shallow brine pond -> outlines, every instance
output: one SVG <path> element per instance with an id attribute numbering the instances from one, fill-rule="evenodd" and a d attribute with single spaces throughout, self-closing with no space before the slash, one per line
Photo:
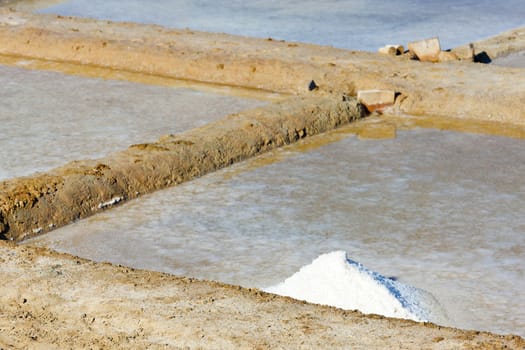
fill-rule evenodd
<path id="1" fill-rule="evenodd" d="M 152 23 L 170 27 L 200 30 L 250 36 L 316 43 L 350 49 L 375 51 L 386 44 L 401 44 L 430 37 L 439 36 L 445 49 L 498 34 L 503 31 L 524 25 L 525 11 L 522 0 L 502 0 L 497 2 L 488 0 L 444 0 L 440 1 L 412 0 L 387 1 L 381 0 L 326 0 L 322 1 L 300 0 L 263 1 L 259 0 L 198 1 L 186 0 L 70 0 L 41 10 L 46 13 L 143 23 Z"/>
<path id="2" fill-rule="evenodd" d="M 153 194 L 53 232 L 30 242 L 92 259 L 254 287 L 265 287 L 282 281 L 321 254 L 336 250 L 346 250 L 348 255 L 371 269 L 431 292 L 441 303 L 448 315 L 450 325 L 524 335 L 525 323 L 525 204 L 525 141 L 516 139 L 430 130 L 399 131 L 397 139 L 364 141 L 352 136 L 304 153 L 300 145 L 289 147 L 164 191 Z"/>
<path id="3" fill-rule="evenodd" d="M 9 178 L 29 175 L 37 171 L 46 171 L 72 160 L 101 157 L 126 148 L 132 144 L 156 141 L 160 135 L 180 132 L 200 126 L 229 114 L 262 105 L 262 101 L 225 96 L 186 89 L 157 86 L 120 81 L 89 78 L 67 75 L 59 73 L 25 69 L 0 65 L 0 90 L 1 94 L 0 113 L 0 181 Z M 31 64 L 30 61 L 20 60 L 19 65 Z"/>

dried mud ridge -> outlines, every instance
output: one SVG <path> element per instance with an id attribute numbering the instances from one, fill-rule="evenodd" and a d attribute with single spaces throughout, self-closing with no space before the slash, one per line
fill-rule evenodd
<path id="1" fill-rule="evenodd" d="M 525 103 L 525 81 L 520 70 L 457 61 L 439 64 L 426 63 L 399 58 L 299 43 L 249 38 L 220 34 L 167 29 L 159 26 L 122 23 L 48 15 L 34 15 L 5 9 L 0 11 L 0 54 L 96 66 L 209 83 L 252 88 L 300 96 L 257 111 L 247 112 L 178 136 L 180 144 L 164 139 L 155 144 L 137 146 L 103 159 L 73 163 L 45 174 L 0 183 L 0 236 L 6 239 L 19 240 L 42 233 L 141 194 L 182 182 L 278 146 L 292 142 L 303 137 L 332 129 L 362 116 L 363 112 L 352 97 L 358 89 L 386 88 L 397 92 L 396 104 L 391 112 L 472 119 L 525 126 L 522 108 Z M 495 55 L 525 48 L 525 29 L 518 29 L 474 46 L 479 50 L 485 48 Z M 317 90 L 308 91 L 313 80 Z M 254 127 L 246 127 L 253 117 Z M 183 143 L 187 138 L 191 144 Z"/>
<path id="2" fill-rule="evenodd" d="M 341 126 L 365 115 L 362 106 L 352 97 L 358 89 L 390 89 L 399 93 L 391 113 L 460 118 L 524 126 L 525 83 L 520 70 L 460 62 L 432 64 L 373 54 L 298 43 L 168 29 L 162 27 L 23 13 L 0 9 L 0 54 L 5 55 L 87 65 L 214 84 L 244 87 L 293 95 L 289 99 L 258 109 L 229 116 L 223 120 L 177 135 L 166 135 L 153 143 L 135 145 L 102 159 L 73 162 L 44 174 L 0 182 L 0 234 L 2 238 L 17 241 L 43 233 L 145 193 L 177 184 L 263 152 Z M 317 306 L 238 287 L 91 262 L 50 251 L 0 242 L 0 281 L 0 348 L 62 348 L 67 347 L 118 348 L 335 348 L 467 348 L 525 348 L 523 338 L 457 330 Z M 525 49 L 525 30 L 516 30 L 502 39 L 487 41 L 487 51 L 494 55 Z M 311 80 L 319 88 L 309 92 Z M 485 43 L 477 43 L 476 48 L 483 50 Z"/>
<path id="3" fill-rule="evenodd" d="M 343 96 L 297 97 L 273 104 L 268 107 L 253 110 L 230 116 L 214 123 L 176 135 L 166 135 L 154 143 L 132 145 L 127 150 L 116 153 L 103 159 L 71 162 L 63 167 L 42 175 L 5 181 L 0 183 L 0 232 L 8 239 L 17 241 L 42 233 L 105 209 L 120 202 L 150 192 L 186 181 L 271 149 L 294 142 L 307 136 L 327 131 L 361 117 L 365 112 L 361 105 L 353 98 Z"/>

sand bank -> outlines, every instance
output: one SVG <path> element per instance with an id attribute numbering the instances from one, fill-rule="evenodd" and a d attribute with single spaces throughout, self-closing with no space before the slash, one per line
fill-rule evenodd
<path id="1" fill-rule="evenodd" d="M 525 68 L 525 51 L 520 51 L 518 52 L 512 53 L 506 56 L 501 57 L 494 60 L 493 64 L 501 66 L 511 67 L 518 68 Z"/>
<path id="2" fill-rule="evenodd" d="M 463 45 L 452 50 L 458 54 L 463 56 L 468 55 L 471 50 L 471 44 L 473 47 L 476 55 L 479 55 L 480 60 L 484 58 L 491 60 L 514 54 L 525 49 L 525 27 L 521 27 L 504 32 L 492 37 Z"/>
<path id="3" fill-rule="evenodd" d="M 500 336 L 482 332 L 464 331 L 404 320 L 390 319 L 378 316 L 365 316 L 361 313 L 314 305 L 250 289 L 116 266 L 108 264 L 90 262 L 82 259 L 41 249 L 14 246 L 0 241 L 1 277 L 3 282 L 0 288 L 0 347 L 11 348 L 55 349 L 70 348 L 145 348 L 254 349 L 283 348 L 422 349 L 468 349 L 525 348 L 525 340 L 516 336 Z"/>

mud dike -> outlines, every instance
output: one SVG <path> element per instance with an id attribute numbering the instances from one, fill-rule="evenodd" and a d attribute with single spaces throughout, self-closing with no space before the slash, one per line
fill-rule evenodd
<path id="1" fill-rule="evenodd" d="M 522 135 L 525 124 L 523 113 L 525 82 L 513 69 L 485 66 L 462 61 L 432 64 L 407 59 L 298 43 L 247 38 L 220 34 L 170 30 L 161 27 L 32 14 L 3 10 L 0 14 L 0 54 L 5 57 L 38 59 L 47 62 L 121 71 L 222 86 L 228 86 L 280 94 L 283 98 L 269 106 L 232 115 L 211 124 L 179 134 L 161 136 L 157 142 L 137 144 L 101 159 L 73 162 L 43 174 L 0 182 L 0 234 L 5 239 L 19 241 L 67 224 L 146 193 L 178 184 L 264 152 L 341 126 L 366 116 L 366 110 L 354 97 L 358 90 L 383 89 L 396 91 L 396 100 L 388 112 L 396 115 L 431 116 L 438 124 L 453 117 L 457 124 L 482 123 L 488 132 Z M 501 337 L 485 333 L 471 333 L 447 329 L 441 333 L 439 328 L 420 326 L 415 323 L 395 321 L 398 327 L 415 327 L 420 341 L 426 336 L 426 346 L 465 346 L 490 348 L 497 345 L 524 346 L 520 337 Z M 280 308 L 283 303 L 299 310 L 298 320 L 308 312 L 304 303 L 266 296 L 258 291 L 240 291 L 239 296 L 256 305 L 244 308 L 247 314 L 258 313 L 256 304 L 273 302 Z M 166 288 L 166 278 L 183 291 L 194 282 L 144 271 L 152 277 L 143 282 L 157 288 Z M 197 289 L 215 295 L 238 295 L 229 287 L 199 282 Z M 113 266 L 97 266 L 107 275 L 118 272 L 124 284 L 138 278 Z M 345 323 L 361 315 L 336 311 L 338 322 Z M 38 251 L 38 255 L 50 255 L 69 269 L 71 258 Z M 517 51 L 525 47 L 524 39 L 519 44 L 497 52 Z M 20 256 L 31 255 L 27 248 L 11 247 Z M 88 271 L 90 263 L 78 260 L 77 264 Z M 335 310 L 322 308 L 325 318 Z M 155 301 L 150 301 L 149 311 L 156 311 Z M 385 323 L 382 319 L 371 317 L 369 322 Z M 98 277 L 101 288 L 108 282 Z M 134 306 L 125 304 L 121 307 L 131 310 Z M 194 342 L 198 332 L 188 337 Z M 103 346 L 114 344 L 109 339 Z M 22 261 L 12 262 L 19 267 Z M 310 319 L 304 329 L 312 325 Z M 141 271 L 132 273 L 144 276 Z M 183 298 L 193 298 L 190 293 Z"/>
<path id="2" fill-rule="evenodd" d="M 363 116 L 366 112 L 353 97 L 357 90 L 386 89 L 397 92 L 392 111 L 397 114 L 430 115 L 436 119 L 451 117 L 520 125 L 525 125 L 521 109 L 525 84 L 511 69 L 497 69 L 461 62 L 432 64 L 313 45 L 247 38 L 220 34 L 170 30 L 161 27 L 39 15 L 4 10 L 0 14 L 0 38 L 3 43 L 0 54 L 13 57 L 22 57 L 165 77 L 216 85 L 232 86 L 278 93 L 293 97 L 258 110 L 244 112 L 207 126 L 178 135 L 165 136 L 156 143 L 137 145 L 104 159 L 75 162 L 40 176 L 6 181 L 0 185 L 0 233 L 5 238 L 18 241 L 66 224 L 128 199 L 193 178 L 279 146 L 340 126 Z M 514 51 L 521 46 L 514 44 Z"/>

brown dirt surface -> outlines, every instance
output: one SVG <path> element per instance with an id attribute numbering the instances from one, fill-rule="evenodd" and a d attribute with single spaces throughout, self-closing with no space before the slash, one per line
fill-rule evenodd
<path id="1" fill-rule="evenodd" d="M 93 262 L 43 249 L 16 246 L 0 241 L 0 278 L 3 282 L 0 286 L 0 348 L 11 349 L 117 348 L 126 349 L 165 349 L 170 348 L 189 349 L 292 349 L 336 348 L 369 349 L 517 349 L 525 347 L 525 340 L 516 336 L 501 336 L 483 332 L 465 331 L 404 320 L 390 319 L 379 316 L 366 316 L 358 312 L 315 305 L 250 289 L 113 265 Z"/>

